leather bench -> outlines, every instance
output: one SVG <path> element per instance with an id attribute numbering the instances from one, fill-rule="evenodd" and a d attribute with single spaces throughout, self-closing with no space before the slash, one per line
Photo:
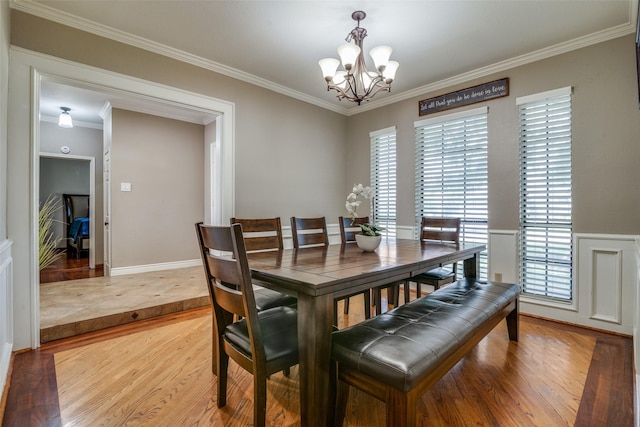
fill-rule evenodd
<path id="1" fill-rule="evenodd" d="M 506 317 L 509 337 L 513 341 L 518 341 L 518 303 L 520 285 L 463 279 L 404 305 L 345 329 L 332 333 L 332 356 L 337 377 L 335 425 L 342 425 L 345 413 L 350 385 L 386 402 L 386 426 L 417 426 L 417 400 L 444 375 L 502 320 Z"/>

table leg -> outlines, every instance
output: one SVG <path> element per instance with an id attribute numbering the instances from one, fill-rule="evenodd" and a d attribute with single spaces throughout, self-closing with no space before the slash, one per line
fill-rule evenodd
<path id="1" fill-rule="evenodd" d="M 480 253 L 475 253 L 472 257 L 464 260 L 464 277 L 469 278 L 478 278 L 480 275 Z"/>
<path id="2" fill-rule="evenodd" d="M 301 427 L 320 426 L 330 426 L 333 421 L 333 393 L 330 389 L 331 337 L 334 305 L 332 295 L 326 295 L 314 297 L 308 295 L 298 294 L 298 329 L 299 351 L 300 403 Z"/>

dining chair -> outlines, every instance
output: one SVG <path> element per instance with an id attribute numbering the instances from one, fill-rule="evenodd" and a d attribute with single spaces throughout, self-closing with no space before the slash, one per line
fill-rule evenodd
<path id="1" fill-rule="evenodd" d="M 459 245 L 461 222 L 461 218 L 422 217 L 420 231 L 420 240 L 425 243 L 442 243 Z M 454 262 L 451 269 L 442 267 L 442 266 L 411 277 L 410 281 L 416 283 L 416 293 L 417 297 L 421 297 L 421 285 L 424 284 L 433 286 L 435 291 L 442 286 L 456 281 L 457 266 Z M 405 301 L 409 301 L 410 293 L 408 284 L 404 290 Z"/>
<path id="2" fill-rule="evenodd" d="M 325 217 L 310 218 L 290 217 L 291 225 L 293 245 L 295 249 L 318 246 L 328 246 L 329 242 L 326 221 Z M 370 291 L 368 290 L 363 292 L 359 292 L 334 301 L 334 324 L 337 328 L 338 321 L 337 314 L 337 304 L 339 300 L 344 299 L 347 305 L 350 297 L 363 293 L 364 295 L 364 310 L 366 318 L 370 318 Z M 349 312 L 347 308 L 345 313 Z"/>
<path id="3" fill-rule="evenodd" d="M 284 249 L 281 222 L 280 217 L 270 218 L 261 218 L 249 219 L 232 217 L 230 220 L 231 225 L 237 223 L 242 225 L 243 234 L 245 246 L 247 253 L 263 251 L 275 251 Z M 282 305 L 286 305 L 295 307 L 297 304 L 297 298 L 265 287 L 263 280 L 252 279 L 254 285 L 254 292 L 256 303 L 258 310 L 262 310 Z"/>
<path id="4" fill-rule="evenodd" d="M 356 239 L 355 236 L 360 230 L 360 224 L 364 224 L 369 223 L 369 217 L 357 217 L 352 220 L 350 217 L 344 217 L 340 216 L 338 221 L 339 223 L 342 245 L 355 243 Z M 364 306 L 365 318 L 370 318 L 371 314 L 370 310 L 371 306 L 371 294 L 370 290 L 363 291 L 364 298 Z M 344 307 L 343 311 L 345 315 L 349 313 L 349 301 L 351 296 L 358 295 L 355 294 L 348 297 L 344 298 Z M 336 316 L 337 314 L 337 308 L 336 310 Z M 337 318 L 335 319 L 337 324 Z"/>
<path id="5" fill-rule="evenodd" d="M 227 381 L 229 357 L 254 376 L 254 426 L 266 426 L 266 380 L 270 375 L 298 364 L 297 317 L 296 309 L 286 306 L 280 306 L 261 311 L 257 311 L 241 224 L 234 224 L 228 227 L 210 226 L 197 223 L 196 228 L 201 254 L 207 277 L 207 283 L 213 307 L 213 358 L 216 364 L 217 386 L 217 403 L 218 409 L 227 405 Z M 234 322 L 234 317 L 242 319 Z"/>
<path id="6" fill-rule="evenodd" d="M 355 242 L 355 235 L 360 232 L 360 225 L 369 223 L 370 221 L 369 216 L 351 218 L 340 216 L 339 221 L 340 231 L 343 244 Z M 381 315 L 381 290 L 386 288 L 388 295 L 388 301 L 395 305 L 399 305 L 399 286 L 403 285 L 407 288 L 406 281 L 402 280 L 403 281 L 397 281 L 374 288 L 374 306 L 376 306 L 376 313 Z M 349 305 L 349 300 L 347 299 L 344 306 L 344 313 L 348 315 Z"/>

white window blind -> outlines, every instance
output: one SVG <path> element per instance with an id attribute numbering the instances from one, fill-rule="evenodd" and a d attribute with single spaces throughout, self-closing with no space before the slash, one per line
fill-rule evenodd
<path id="1" fill-rule="evenodd" d="M 573 298 L 572 277 L 572 234 L 571 113 L 571 87 L 517 99 L 519 107 L 520 147 L 520 273 L 523 290 L 526 294 L 570 302 Z"/>
<path id="2" fill-rule="evenodd" d="M 370 163 L 370 174 L 371 186 L 374 192 L 374 196 L 371 215 L 375 222 L 386 229 L 382 234 L 387 238 L 391 237 L 396 238 L 396 127 L 391 127 L 370 133 L 371 148 Z"/>
<path id="3" fill-rule="evenodd" d="M 416 178 L 415 187 L 416 225 L 420 224 L 422 216 L 449 217 L 461 217 L 461 242 L 466 243 L 476 243 L 487 244 L 488 195 L 487 148 L 487 107 L 475 109 L 415 122 L 416 154 Z M 481 255 L 480 277 L 487 277 L 487 254 L 485 250 Z"/>

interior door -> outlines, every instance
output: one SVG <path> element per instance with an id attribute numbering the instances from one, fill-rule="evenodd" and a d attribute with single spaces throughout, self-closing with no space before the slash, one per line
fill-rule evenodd
<path id="1" fill-rule="evenodd" d="M 104 259 L 103 263 L 104 271 L 104 276 L 110 276 L 111 254 L 111 243 L 110 224 L 111 204 L 110 206 L 111 192 L 110 159 L 110 149 L 108 147 L 104 153 L 103 159 L 104 161 L 103 168 L 104 202 Z"/>

